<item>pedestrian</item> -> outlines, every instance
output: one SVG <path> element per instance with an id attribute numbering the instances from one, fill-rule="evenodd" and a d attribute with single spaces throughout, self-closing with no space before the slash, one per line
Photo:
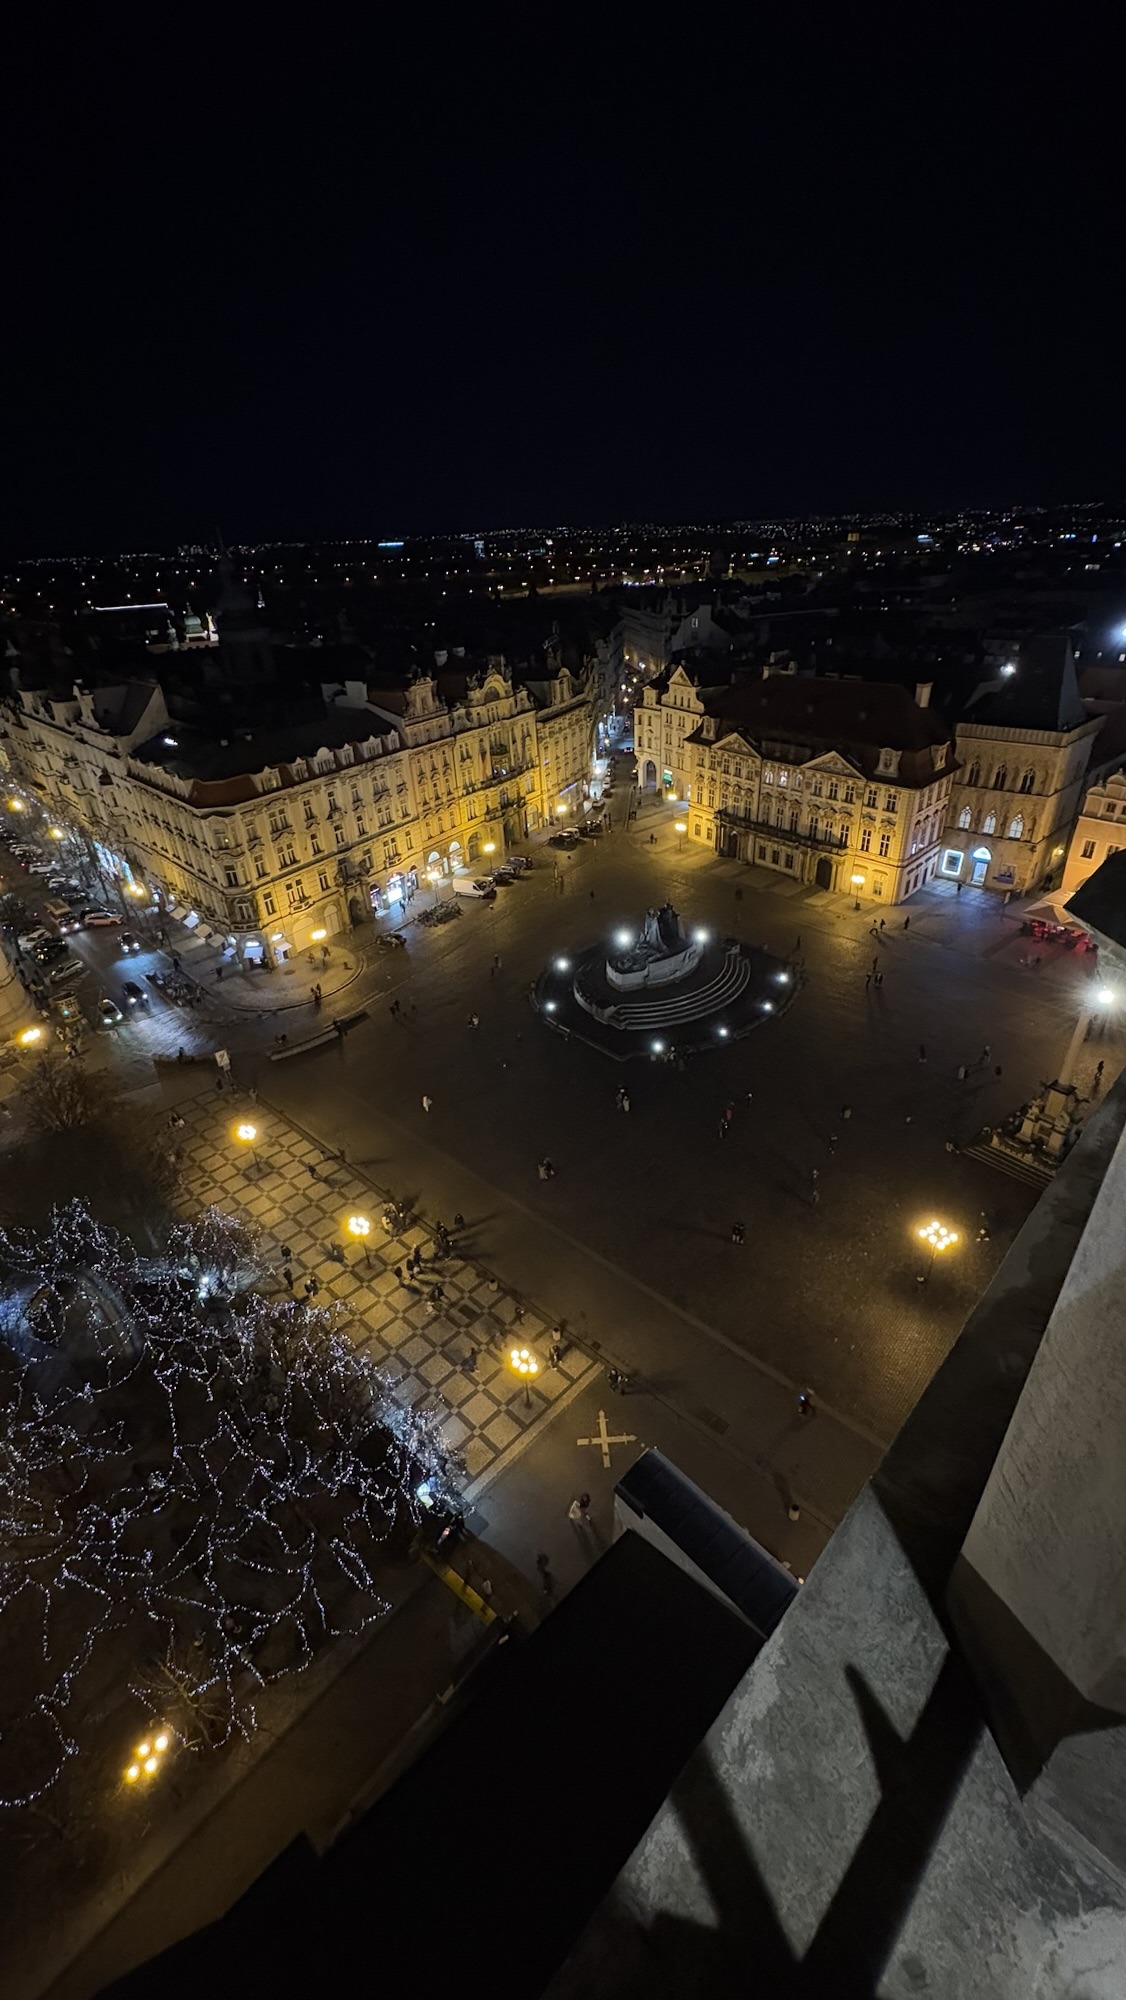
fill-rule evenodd
<path id="1" fill-rule="evenodd" d="M 1000 1079 L 1002 1076 L 1002 1066 L 999 1064 L 994 1067 L 994 1074 L 996 1079 Z"/>
<path id="2" fill-rule="evenodd" d="M 881 917 L 879 921 L 878 929 L 878 933 L 882 934 L 885 928 L 885 920 Z"/>
<path id="3" fill-rule="evenodd" d="M 284 1264 L 292 1262 L 292 1253 L 291 1248 L 288 1244 L 281 1247 L 281 1256 Z"/>
<path id="4" fill-rule="evenodd" d="M 567 1517 L 574 1526 L 590 1525 L 589 1507 L 590 1503 L 590 1497 L 589 1493 L 583 1493 L 573 1499 L 567 1511 Z"/>
<path id="5" fill-rule="evenodd" d="M 287 1262 L 282 1268 L 282 1275 L 283 1281 L 287 1290 L 292 1293 L 294 1280 L 292 1268 Z"/>
<path id="6" fill-rule="evenodd" d="M 424 1113 L 428 1114 L 431 1110 L 433 1101 L 429 1095 L 424 1093 L 421 1098 L 421 1105 Z"/>
<path id="7" fill-rule="evenodd" d="M 215 968 L 215 975 L 216 981 L 221 981 L 223 974 L 223 968 L 221 964 L 217 964 Z"/>
<path id="8" fill-rule="evenodd" d="M 186 1053 L 184 1047 L 179 1045 L 177 1052 L 177 1057 L 176 1059 L 179 1064 L 183 1064 L 186 1060 Z"/>
<path id="9" fill-rule="evenodd" d="M 730 1100 L 725 1107 L 723 1115 L 725 1124 L 730 1125 L 734 1114 L 734 1103 Z"/>
<path id="10" fill-rule="evenodd" d="M 732 1243 L 738 1246 L 743 1246 L 745 1243 L 745 1227 L 742 1223 L 737 1221 L 731 1226 L 730 1239 Z"/>
<path id="11" fill-rule="evenodd" d="M 550 1567 L 550 1559 L 547 1553 L 542 1552 L 536 1555 L 536 1566 L 540 1577 L 541 1587 L 545 1596 L 550 1599 L 554 1594 L 554 1580 Z"/>
<path id="12" fill-rule="evenodd" d="M 870 969 L 865 975 L 865 988 L 866 992 L 870 988 L 873 975 Z"/>
<path id="13" fill-rule="evenodd" d="M 979 1058 L 979 1065 L 983 1067 L 988 1063 L 991 1052 L 990 1044 L 985 1044 Z"/>
<path id="14" fill-rule="evenodd" d="M 721 1119 L 718 1130 L 718 1134 L 721 1139 L 725 1139 L 728 1134 L 728 1128 L 726 1120 Z"/>
<path id="15" fill-rule="evenodd" d="M 321 958 L 322 968 L 327 964 L 329 957 L 329 952 L 327 946 L 321 946 Z"/>
<path id="16" fill-rule="evenodd" d="M 908 929 L 910 924 L 910 915 L 904 918 L 903 927 L 902 927 L 905 933 Z"/>
<path id="17" fill-rule="evenodd" d="M 879 962 L 878 956 L 873 958 L 871 970 L 874 975 L 878 967 Z"/>
<path id="18" fill-rule="evenodd" d="M 828 1149 L 831 1157 L 834 1153 L 838 1142 L 838 1135 L 834 1134 L 829 1134 L 828 1143 Z"/>
<path id="19" fill-rule="evenodd" d="M 471 1345 L 461 1364 L 464 1372 L 472 1377 L 476 1376 L 477 1362 L 477 1348 Z"/>
<path id="20" fill-rule="evenodd" d="M 967 1065 L 963 1064 L 958 1067 L 957 1076 L 959 1081 L 966 1081 L 968 1074 Z"/>
<path id="21" fill-rule="evenodd" d="M 878 938 L 879 933 L 877 923 L 873 920 L 869 928 L 871 936 Z"/>
<path id="22" fill-rule="evenodd" d="M 462 1213 L 459 1211 L 453 1215 L 453 1228 L 458 1231 L 464 1230 L 465 1226 L 465 1219 Z"/>
<path id="23" fill-rule="evenodd" d="M 393 1274 L 398 1284 L 402 1286 L 404 1279 L 403 1267 L 398 1265 L 393 1268 Z"/>
<path id="24" fill-rule="evenodd" d="M 589 894 L 590 900 L 595 900 L 595 892 L 593 888 L 590 888 Z"/>
<path id="25" fill-rule="evenodd" d="M 956 884 L 956 894 L 960 894 L 962 892 L 963 884 L 961 880 L 958 880 Z"/>
<path id="26" fill-rule="evenodd" d="M 793 955 L 796 955 L 800 953 L 802 946 L 802 935 L 798 933 L 793 950 Z"/>
<path id="27" fill-rule="evenodd" d="M 841 1115 L 842 1119 L 847 1120 L 851 1118 L 852 1112 L 851 1105 L 846 1104 L 841 1107 Z"/>
<path id="28" fill-rule="evenodd" d="M 819 1168 L 813 1167 L 811 1174 L 812 1183 L 816 1184 L 819 1179 Z"/>
<path id="29" fill-rule="evenodd" d="M 550 1159 L 545 1156 L 538 1164 L 538 1176 L 543 1181 L 547 1181 L 555 1176 L 555 1169 Z"/>
<path id="30" fill-rule="evenodd" d="M 345 1253 L 342 1246 L 338 1244 L 333 1244 L 329 1249 L 327 1254 L 334 1261 L 341 1265 L 346 1263 Z"/>
<path id="31" fill-rule="evenodd" d="M 310 1179 L 315 1181 L 319 1180 L 319 1175 L 315 1164 L 311 1162 L 306 1162 L 306 1169 Z"/>
<path id="32" fill-rule="evenodd" d="M 303 1288 L 306 1296 L 311 1299 L 319 1293 L 320 1285 L 318 1280 L 314 1274 L 306 1282 Z"/>
<path id="33" fill-rule="evenodd" d="M 925 1063 L 927 1059 L 925 1044 L 921 1042 L 918 1046 L 918 1059 L 921 1063 Z"/>
<path id="34" fill-rule="evenodd" d="M 874 976 L 874 985 L 877 990 L 881 990 L 884 978 L 883 970 L 877 970 Z"/>
<path id="35" fill-rule="evenodd" d="M 815 1206 L 819 1205 L 821 1197 L 819 1187 L 814 1185 L 811 1192 L 811 1205 Z"/>
<path id="36" fill-rule="evenodd" d="M 1096 1066 L 1095 1073 L 1095 1078 L 1096 1082 L 1101 1082 L 1105 1068 L 1105 1059 L 1100 1059 Z"/>
<path id="37" fill-rule="evenodd" d="M 630 1110 L 630 1099 L 627 1091 L 623 1089 L 620 1094 L 620 1108 L 622 1112 L 628 1114 Z"/>
<path id="38" fill-rule="evenodd" d="M 607 1369 L 607 1379 L 610 1390 L 614 1393 L 619 1393 L 621 1389 L 622 1379 L 621 1373 L 614 1366 Z"/>
<path id="39" fill-rule="evenodd" d="M 812 1417 L 815 1413 L 813 1401 L 809 1393 L 804 1390 L 798 1393 L 797 1402 L 800 1417 L 804 1419 Z"/>
<path id="40" fill-rule="evenodd" d="M 499 973 L 502 968 L 502 962 L 500 954 L 498 953 L 493 955 L 492 964 L 492 969 L 494 973 Z"/>

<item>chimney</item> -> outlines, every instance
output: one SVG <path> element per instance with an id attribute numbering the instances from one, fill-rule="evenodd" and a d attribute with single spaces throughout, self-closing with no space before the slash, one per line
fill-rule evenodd
<path id="1" fill-rule="evenodd" d="M 916 683 L 914 701 L 919 708 L 925 709 L 929 706 L 933 689 L 933 682 L 928 681 Z"/>

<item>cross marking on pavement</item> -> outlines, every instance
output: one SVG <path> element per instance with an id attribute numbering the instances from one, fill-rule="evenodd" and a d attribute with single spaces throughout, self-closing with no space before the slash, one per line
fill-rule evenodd
<path id="1" fill-rule="evenodd" d="M 625 1434 L 609 1435 L 607 1425 L 607 1419 L 604 1411 L 600 1409 L 598 1413 L 598 1431 L 595 1436 L 578 1438 L 576 1442 L 580 1446 L 596 1445 L 600 1447 L 604 1469 L 611 1469 L 611 1456 L 610 1447 L 637 1441 L 635 1434 Z"/>

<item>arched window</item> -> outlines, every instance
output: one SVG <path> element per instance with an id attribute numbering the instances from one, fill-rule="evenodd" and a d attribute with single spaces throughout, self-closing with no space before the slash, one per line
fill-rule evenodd
<path id="1" fill-rule="evenodd" d="M 1006 788 L 1007 782 L 1007 768 L 1001 765 L 995 773 L 993 781 L 993 789 L 1002 790 Z"/>
<path id="2" fill-rule="evenodd" d="M 980 784 L 980 765 L 975 761 L 970 767 L 965 781 L 968 786 L 975 787 Z"/>
<path id="3" fill-rule="evenodd" d="M 995 813 L 991 812 L 986 815 L 983 823 L 982 830 L 983 834 L 990 835 L 996 833 L 997 818 Z"/>
<path id="4" fill-rule="evenodd" d="M 1020 840 L 1023 836 L 1024 824 L 1023 815 L 1018 813 L 1011 821 L 1008 828 L 1008 835 L 1010 839 Z"/>
<path id="5" fill-rule="evenodd" d="M 1031 769 L 1027 769 L 1023 774 L 1021 779 L 1019 788 L 1022 793 L 1028 794 L 1033 791 L 1035 783 L 1035 772 Z"/>
<path id="6" fill-rule="evenodd" d="M 972 816 L 970 806 L 963 807 L 959 814 L 957 823 L 959 828 L 965 830 L 970 828 L 972 823 Z"/>

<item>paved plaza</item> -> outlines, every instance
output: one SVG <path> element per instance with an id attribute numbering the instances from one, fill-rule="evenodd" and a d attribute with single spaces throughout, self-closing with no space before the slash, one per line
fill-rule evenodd
<path id="1" fill-rule="evenodd" d="M 550 1367 L 550 1328 L 532 1304 L 514 1298 L 482 1267 L 455 1255 L 438 1259 L 431 1229 L 414 1224 L 393 1238 L 380 1226 L 380 1193 L 275 1111 L 210 1089 L 179 1104 L 187 1125 L 174 1135 L 182 1154 L 183 1181 L 178 1205 L 191 1216 L 214 1204 L 257 1229 L 278 1290 L 284 1290 L 282 1248 L 289 1249 L 297 1298 L 311 1277 L 321 1286 L 315 1303 L 336 1305 L 354 1338 L 388 1374 L 400 1400 L 414 1408 L 433 1397 L 449 1412 L 443 1435 L 464 1461 L 471 1484 L 495 1472 L 504 1457 L 590 1368 L 585 1356 L 573 1350 Z M 542 1370 L 526 1391 L 505 1360 L 512 1344 L 529 1346 Z M 345 1223 L 355 1213 L 371 1219 L 370 1251 L 358 1247 Z M 417 1246 L 426 1261 L 417 1279 L 401 1284 L 394 1273 Z M 253 1118 L 257 1133 L 253 1154 L 234 1135 L 235 1125 Z M 436 1310 L 427 1302 L 430 1288 L 439 1282 L 445 1296 Z"/>
<path id="2" fill-rule="evenodd" d="M 934 896 L 888 914 L 883 936 L 872 938 L 873 911 L 730 864 L 681 847 L 655 800 L 629 826 L 562 858 L 540 845 L 533 874 L 440 932 L 417 932 L 381 971 L 385 991 L 339 1048 L 258 1071 L 262 1093 L 395 1186 L 416 1190 L 433 1213 L 465 1212 L 481 1252 L 570 1323 L 591 1349 L 637 1372 L 723 1434 L 732 1418 L 699 1394 L 696 1357 L 708 1343 L 744 1358 L 754 1386 L 805 1387 L 862 1435 L 886 1444 L 919 1396 L 1034 1200 L 1036 1192 L 961 1153 L 982 1128 L 1031 1096 L 1061 1062 L 1094 962 L 1069 955 L 1025 968 L 1018 924 L 982 895 Z M 798 965 L 803 987 L 791 1008 L 734 1047 L 676 1068 L 644 1065 L 630 1077 L 630 1113 L 614 1110 L 620 1071 L 597 1052 L 548 1034 L 528 1004 L 528 986 L 547 956 L 637 917 L 667 895 L 689 920 L 725 927 Z M 915 1230 L 934 1214 L 959 1231 L 959 1247 L 928 1275 Z M 1101 1055 L 1112 1077 L 1122 1060 L 1118 1037 L 1088 1047 L 1087 1074 Z M 685 1330 L 680 1352 L 656 1336 L 671 1313 Z M 545 1155 L 557 1171 L 545 1184 L 536 1170 Z M 743 1247 L 729 1240 L 736 1220 L 747 1232 Z"/>

